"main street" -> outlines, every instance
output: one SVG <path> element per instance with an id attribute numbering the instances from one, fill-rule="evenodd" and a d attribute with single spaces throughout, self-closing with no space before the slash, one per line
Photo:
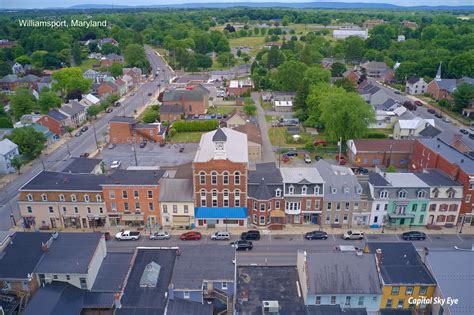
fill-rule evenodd
<path id="1" fill-rule="evenodd" d="M 366 242 L 404 242 L 398 234 L 372 234 L 368 235 L 362 240 L 347 241 L 342 239 L 340 235 L 329 235 L 328 240 L 305 240 L 302 234 L 296 235 L 268 234 L 263 234 L 260 241 L 253 241 L 254 248 L 250 251 L 246 252 L 238 252 L 237 257 L 238 264 L 243 265 L 296 265 L 296 251 L 303 250 L 314 252 L 326 252 L 336 250 L 336 246 L 343 245 L 350 245 L 359 248 L 363 248 Z M 170 240 L 149 240 L 147 235 L 136 241 L 117 241 L 112 239 L 107 242 L 107 248 L 109 252 L 132 252 L 137 246 L 152 247 L 172 247 L 186 245 L 199 246 L 203 244 L 215 244 L 215 246 L 229 246 L 230 242 L 237 240 L 238 235 L 233 235 L 231 241 L 212 241 L 209 235 L 203 235 L 202 241 L 180 241 L 177 235 L 172 235 Z M 425 247 L 431 250 L 443 250 L 454 249 L 454 246 L 464 249 L 471 249 L 473 245 L 474 235 L 458 234 L 429 234 L 426 240 L 412 242 L 419 251 Z"/>
<path id="2" fill-rule="evenodd" d="M 94 124 L 95 126 L 95 133 L 99 142 L 103 142 L 107 133 L 108 123 L 111 118 L 116 115 L 132 115 L 134 111 L 151 101 L 152 96 L 147 96 L 151 93 L 154 93 L 158 88 L 158 81 L 149 82 L 147 81 L 140 86 L 134 94 L 122 101 L 120 107 L 115 107 L 113 112 L 105 115 L 89 124 L 89 130 L 85 132 L 80 136 L 65 140 L 68 144 L 64 144 L 48 155 L 43 154 L 33 164 L 28 170 L 21 174 L 13 181 L 6 185 L 0 192 L 0 230 L 8 230 L 12 225 L 12 220 L 9 214 L 13 211 L 16 220 L 20 219 L 16 201 L 17 201 L 18 191 L 24 184 L 44 169 L 49 170 L 58 170 L 63 162 L 71 157 L 77 157 L 86 152 L 90 152 L 96 149 L 96 142 L 94 132 Z M 148 58 L 155 73 L 159 68 L 161 73 L 166 76 L 166 80 L 170 79 L 173 73 L 163 59 L 152 51 L 150 47 L 145 46 Z"/>

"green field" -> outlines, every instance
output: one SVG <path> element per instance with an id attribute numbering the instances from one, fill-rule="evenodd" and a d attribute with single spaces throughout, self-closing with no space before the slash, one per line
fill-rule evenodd
<path id="1" fill-rule="evenodd" d="M 201 138 L 201 137 L 204 132 L 179 132 L 181 133 L 177 133 L 173 136 L 169 138 L 168 137 L 168 142 L 185 142 L 183 143 L 192 142 L 199 142 Z"/>
<path id="2" fill-rule="evenodd" d="M 238 106 L 217 106 L 214 108 L 209 108 L 207 113 L 210 114 L 228 114 L 233 112 L 237 107 Z"/>
<path id="3" fill-rule="evenodd" d="M 100 64 L 100 61 L 95 59 L 88 59 L 83 61 L 79 67 L 84 71 L 88 70 L 93 68 L 93 65 L 97 65 Z"/>
<path id="4" fill-rule="evenodd" d="M 233 38 L 229 39 L 229 43 L 231 47 L 242 46 L 254 47 L 263 45 L 265 41 L 265 37 L 261 36 L 253 36 L 249 37 Z"/>

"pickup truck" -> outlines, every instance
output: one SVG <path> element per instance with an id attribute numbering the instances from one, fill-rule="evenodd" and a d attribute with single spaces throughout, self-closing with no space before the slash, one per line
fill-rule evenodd
<path id="1" fill-rule="evenodd" d="M 139 232 L 128 231 L 124 231 L 116 234 L 115 237 L 116 240 L 139 240 L 141 233 Z"/>

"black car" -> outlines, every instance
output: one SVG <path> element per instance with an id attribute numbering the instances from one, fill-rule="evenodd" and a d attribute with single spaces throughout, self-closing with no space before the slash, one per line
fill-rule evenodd
<path id="1" fill-rule="evenodd" d="M 180 147 L 179 150 L 180 153 L 184 152 L 184 147 Z"/>
<path id="2" fill-rule="evenodd" d="M 82 132 L 84 132 L 88 130 L 88 126 L 83 126 L 81 129 Z"/>
<path id="3" fill-rule="evenodd" d="M 460 129 L 460 131 L 459 129 L 460 133 L 467 135 L 469 132 L 468 131 L 464 129 Z"/>
<path id="4" fill-rule="evenodd" d="M 298 156 L 298 152 L 295 150 L 290 150 L 284 154 L 288 155 L 287 156 L 291 157 Z"/>
<path id="5" fill-rule="evenodd" d="M 433 109 L 431 108 L 426 111 L 429 113 L 434 114 L 437 112 Z"/>
<path id="6" fill-rule="evenodd" d="M 424 240 L 426 239 L 426 235 L 424 232 L 416 231 L 410 231 L 402 234 L 402 238 L 405 240 Z"/>
<path id="7" fill-rule="evenodd" d="M 253 243 L 250 241 L 244 240 L 241 240 L 231 243 L 231 247 L 232 245 L 234 247 L 236 251 L 244 250 L 247 251 L 252 249 L 253 247 Z"/>
<path id="8" fill-rule="evenodd" d="M 147 143 L 144 141 L 142 142 L 141 142 L 139 146 L 140 148 L 144 148 L 145 147 Z"/>
<path id="9" fill-rule="evenodd" d="M 240 237 L 241 240 L 260 240 L 260 232 L 257 230 L 250 230 L 246 232 L 243 232 Z"/>
<path id="10" fill-rule="evenodd" d="M 312 232 L 308 232 L 305 234 L 305 238 L 308 240 L 312 240 L 319 239 L 325 240 L 328 238 L 328 234 L 326 232 L 322 231 L 310 231 Z"/>
<path id="11" fill-rule="evenodd" d="M 470 139 L 474 139 L 474 133 L 470 133 L 469 136 Z"/>

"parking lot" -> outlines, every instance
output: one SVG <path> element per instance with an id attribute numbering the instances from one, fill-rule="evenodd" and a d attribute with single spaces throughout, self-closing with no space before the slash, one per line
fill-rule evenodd
<path id="1" fill-rule="evenodd" d="M 132 145 L 126 144 L 117 145 L 112 149 L 104 149 L 98 157 L 103 159 L 108 167 L 113 161 L 117 160 L 121 161 L 120 169 L 125 169 L 129 166 L 135 166 L 137 161 L 138 166 L 171 166 L 178 165 L 190 162 L 194 159 L 198 144 L 196 143 L 189 143 L 177 145 L 172 145 L 168 144 L 161 148 L 158 143 L 148 143 L 144 148 L 140 148 L 138 144 L 134 146 L 136 154 L 136 163 L 135 160 L 135 156 Z M 180 147 L 184 147 L 184 152 L 179 152 Z"/>

